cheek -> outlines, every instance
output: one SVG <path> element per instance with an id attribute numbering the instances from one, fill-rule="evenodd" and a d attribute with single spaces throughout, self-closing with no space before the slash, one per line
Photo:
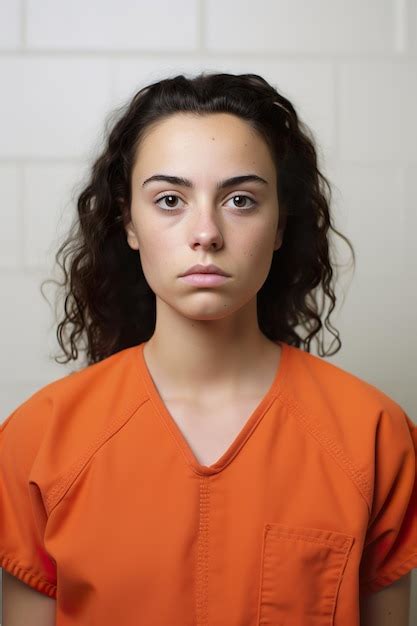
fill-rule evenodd
<path id="1" fill-rule="evenodd" d="M 262 271 L 263 266 L 269 266 L 272 257 L 275 234 L 272 224 L 269 228 L 265 228 L 264 223 L 258 228 L 252 228 L 251 231 L 241 238 L 238 248 L 241 252 L 242 256 L 246 259 L 248 264 L 252 266 L 257 265 L 254 269 Z"/>
<path id="2" fill-rule="evenodd" d="M 147 227 L 146 231 L 141 231 L 141 235 L 140 256 L 142 267 L 146 277 L 156 283 L 161 283 L 170 279 L 172 272 L 178 269 L 175 265 L 175 259 L 181 258 L 178 254 L 178 248 L 173 240 L 171 235 L 160 230 Z"/>

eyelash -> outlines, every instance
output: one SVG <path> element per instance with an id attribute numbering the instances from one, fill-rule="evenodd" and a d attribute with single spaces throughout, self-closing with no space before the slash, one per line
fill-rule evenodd
<path id="1" fill-rule="evenodd" d="M 252 201 L 251 207 L 242 209 L 236 206 L 235 209 L 238 213 L 247 213 L 254 209 L 258 203 L 254 199 L 249 196 L 242 194 L 236 194 L 228 199 L 232 199 L 236 197 L 242 198 L 246 198 Z M 180 209 L 176 208 L 171 208 L 167 209 L 167 208 L 160 207 L 158 203 L 162 200 L 168 197 L 173 197 L 181 199 L 178 195 L 174 194 L 166 194 L 158 199 L 153 203 L 158 206 L 162 211 L 167 212 L 175 213 Z"/>

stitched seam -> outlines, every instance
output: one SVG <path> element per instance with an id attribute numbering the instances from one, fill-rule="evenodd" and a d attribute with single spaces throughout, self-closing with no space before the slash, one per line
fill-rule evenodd
<path id="1" fill-rule="evenodd" d="M 323 545 L 323 546 L 331 548 L 335 551 L 340 551 L 343 555 L 348 548 L 349 544 L 351 543 L 351 539 L 346 539 L 341 547 L 336 543 L 329 541 L 324 540 L 316 537 L 310 537 L 306 535 L 298 535 L 290 533 L 287 534 L 283 532 L 279 531 L 279 534 L 270 533 L 270 536 L 280 540 L 287 540 L 306 541 Z"/>
<path id="2" fill-rule="evenodd" d="M 337 600 L 340 590 L 340 588 L 344 573 L 345 572 L 349 556 L 354 540 L 352 536 L 351 539 L 347 541 L 346 551 L 345 552 L 341 567 L 340 568 L 338 581 L 335 587 L 335 591 L 333 600 L 332 621 L 332 625 L 334 618 L 337 604 Z"/>
<path id="3" fill-rule="evenodd" d="M 283 391 L 285 394 L 286 401 L 304 427 L 322 446 L 338 464 L 350 478 L 365 501 L 370 515 L 371 511 L 371 493 L 372 495 L 371 483 L 364 473 L 356 467 L 339 446 L 316 426 L 303 408 L 298 403 L 294 398 Z"/>
<path id="4" fill-rule="evenodd" d="M 396 575 L 398 571 L 408 564 L 413 563 L 417 564 L 417 552 L 415 552 L 395 566 L 395 569 L 391 569 L 390 571 L 386 573 L 382 571 L 378 575 L 371 579 L 364 580 L 360 580 L 360 585 L 366 585 L 374 583 L 378 583 L 384 581 L 384 579 L 389 578 Z"/>
<path id="5" fill-rule="evenodd" d="M 21 564 L 17 559 L 9 557 L 6 553 L 0 553 L 0 563 L 6 563 L 14 567 L 16 567 L 25 572 L 26 572 L 38 580 L 46 583 L 51 585 L 55 587 L 54 583 L 44 578 L 41 574 L 21 565 Z"/>
<path id="6" fill-rule="evenodd" d="M 199 480 L 200 490 L 200 503 L 199 507 L 200 515 L 199 531 L 197 551 L 197 555 L 196 596 L 196 622 L 197 626 L 207 626 L 208 622 L 208 567 L 209 545 L 209 499 L 210 495 L 209 490 L 209 477 L 203 476 Z"/>
<path id="7" fill-rule="evenodd" d="M 138 399 L 137 401 L 137 397 L 121 415 L 116 416 L 110 424 L 96 439 L 86 450 L 83 454 L 73 465 L 70 469 L 66 471 L 57 481 L 55 485 L 46 495 L 45 500 L 47 511 L 49 516 L 53 510 L 72 486 L 75 481 L 98 451 L 107 441 L 127 424 L 127 423 L 147 400 L 145 397 L 137 406 Z"/>

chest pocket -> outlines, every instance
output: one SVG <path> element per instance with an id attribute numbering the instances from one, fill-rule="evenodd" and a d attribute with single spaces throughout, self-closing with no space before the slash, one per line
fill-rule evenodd
<path id="1" fill-rule="evenodd" d="M 264 532 L 258 626 L 332 626 L 338 593 L 342 578 L 354 537 L 343 533 L 317 528 L 291 526 L 278 523 L 267 523 L 264 528 Z"/>

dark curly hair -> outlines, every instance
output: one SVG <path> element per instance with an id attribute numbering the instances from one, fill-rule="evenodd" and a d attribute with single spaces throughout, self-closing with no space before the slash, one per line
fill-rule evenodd
<path id="1" fill-rule="evenodd" d="M 282 341 L 310 352 L 310 340 L 321 328 L 325 294 L 332 302 L 325 322 L 332 331 L 329 316 L 335 307 L 336 299 L 332 286 L 334 262 L 330 260 L 331 243 L 329 239 L 329 228 L 344 239 L 350 248 L 355 262 L 355 253 L 349 240 L 333 227 L 330 212 L 331 186 L 317 167 L 317 153 L 311 131 L 299 118 L 293 105 L 261 76 L 254 74 L 203 73 L 191 78 L 179 75 L 152 83 L 138 91 L 128 103 L 112 111 L 106 119 L 105 148 L 92 165 L 90 175 L 77 200 L 77 214 L 71 225 L 69 234 L 56 253 L 55 259 L 65 275 L 62 283 L 50 279 L 64 290 L 64 316 L 57 326 L 57 339 L 67 359 L 57 363 L 65 363 L 78 357 L 77 342 L 84 337 L 87 365 L 97 362 L 121 350 L 150 339 L 156 325 L 156 297 L 146 281 L 137 251 L 128 246 L 124 225 L 130 222 L 131 177 L 136 151 L 144 135 L 155 124 L 175 112 L 191 112 L 203 115 L 218 112 L 231 113 L 244 120 L 259 132 L 270 148 L 277 169 L 277 190 L 280 209 L 279 227 L 286 226 L 282 246 L 274 252 L 269 273 L 257 296 L 258 327 L 268 339 Z M 332 353 L 321 352 L 320 356 L 331 356 L 341 348 L 339 334 L 336 329 L 334 334 L 339 345 Z M 295 330 L 304 326 L 308 334 L 303 339 Z M 317 301 L 317 292 L 321 286 L 323 291 L 320 309 Z"/>

